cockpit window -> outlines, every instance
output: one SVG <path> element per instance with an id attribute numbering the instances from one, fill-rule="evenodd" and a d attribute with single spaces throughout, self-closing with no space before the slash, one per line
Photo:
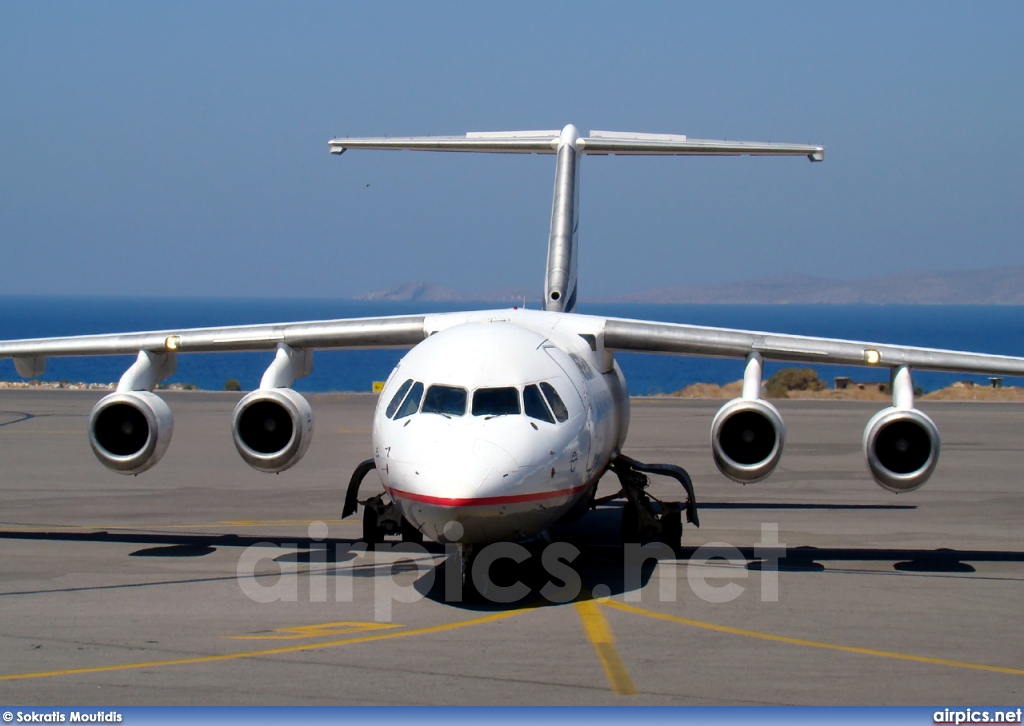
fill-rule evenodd
<path id="1" fill-rule="evenodd" d="M 420 401 L 423 394 L 424 387 L 422 383 L 416 382 L 412 387 L 404 402 L 401 406 L 395 418 L 397 420 L 413 414 L 418 410 Z"/>
<path id="2" fill-rule="evenodd" d="M 552 385 L 546 382 L 541 382 L 540 387 L 546 398 L 557 421 L 561 423 L 567 420 L 569 416 L 568 411 L 564 403 Z"/>
<path id="3" fill-rule="evenodd" d="M 410 378 L 403 383 L 389 403 L 386 410 L 386 415 L 388 418 L 392 418 L 405 397 L 409 389 L 412 386 L 413 382 Z"/>
<path id="4" fill-rule="evenodd" d="M 490 416 L 517 415 L 521 413 L 518 389 L 511 387 L 504 387 L 502 388 L 485 388 L 474 391 L 473 397 L 472 412 L 474 416 Z"/>
<path id="5" fill-rule="evenodd" d="M 422 413 L 433 413 L 451 416 L 461 416 L 465 414 L 468 395 L 466 389 L 457 387 L 442 385 L 431 385 L 427 390 L 424 400 Z"/>
<path id="6" fill-rule="evenodd" d="M 555 420 L 544 399 L 537 385 L 533 384 L 525 387 L 523 391 L 523 399 L 525 412 L 527 416 L 538 420 L 550 423 L 555 423 Z"/>

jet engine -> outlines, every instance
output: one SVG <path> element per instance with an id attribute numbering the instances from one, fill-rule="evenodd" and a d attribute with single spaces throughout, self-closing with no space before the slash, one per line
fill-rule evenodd
<path id="1" fill-rule="evenodd" d="M 259 471 L 275 473 L 288 469 L 300 460 L 308 448 L 312 437 L 313 417 L 311 406 L 305 398 L 290 388 L 257 389 L 243 397 L 234 410 L 232 424 L 233 439 L 239 453 L 245 462 Z"/>
<path id="2" fill-rule="evenodd" d="M 750 483 L 762 480 L 771 474 L 781 458 L 786 432 L 781 416 L 774 406 L 764 400 L 739 398 L 726 403 L 714 417 L 711 430 L 712 449 L 715 462 L 721 472 L 729 478 L 741 483 Z"/>
<path id="3" fill-rule="evenodd" d="M 89 420 L 89 440 L 94 453 L 102 464 L 113 471 L 124 474 L 138 474 L 156 465 L 168 448 L 173 433 L 173 417 L 165 401 L 151 392 L 143 390 L 116 392 L 101 399 L 93 408 Z"/>
<path id="4" fill-rule="evenodd" d="M 864 435 L 864 450 L 869 469 L 878 484 L 889 491 L 900 493 L 916 490 L 927 481 L 937 464 L 940 448 L 940 437 L 936 426 L 928 416 L 916 408 L 898 408 L 894 406 L 879 411 L 867 424 Z"/>

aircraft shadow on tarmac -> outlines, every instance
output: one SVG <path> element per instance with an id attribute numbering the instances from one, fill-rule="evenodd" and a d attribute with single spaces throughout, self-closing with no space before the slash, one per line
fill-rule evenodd
<path id="1" fill-rule="evenodd" d="M 918 505 L 847 504 L 791 503 L 756 502 L 700 502 L 700 509 L 745 510 L 834 510 L 838 511 L 845 510 L 860 511 L 883 510 L 916 510 Z"/>
<path id="2" fill-rule="evenodd" d="M 774 566 L 784 572 L 844 572 L 850 564 L 877 563 L 899 573 L 939 573 L 962 574 L 975 572 L 974 562 L 1024 563 L 1024 551 L 847 547 L 822 548 L 810 546 L 780 548 L 682 546 L 672 559 L 688 563 L 696 552 L 699 562 L 714 562 L 715 558 L 745 560 L 747 569 L 755 571 Z M 277 562 L 303 564 L 315 563 L 336 564 L 356 559 L 367 547 L 360 540 L 337 538 L 314 540 L 307 537 L 125 531 L 74 532 L 10 529 L 0 531 L 0 539 L 32 540 L 52 542 L 141 545 L 128 557 L 149 558 L 198 558 L 226 548 L 238 550 L 257 545 L 281 547 L 284 551 L 274 558 Z M 557 589 L 568 583 L 542 567 L 541 554 L 547 543 L 528 544 L 529 557 L 520 565 L 508 559 L 497 559 L 489 569 L 491 581 L 500 588 L 523 582 L 529 593 L 510 602 L 498 603 L 469 591 L 460 603 L 446 596 L 446 585 L 459 578 L 448 574 L 452 551 L 433 541 L 414 546 L 411 553 L 403 555 L 397 541 L 383 547 L 393 553 L 385 562 L 352 562 L 346 574 L 357 577 L 415 578 L 416 588 L 427 598 L 462 608 L 478 610 L 499 610 L 555 603 L 537 594 L 547 585 Z M 594 596 L 614 596 L 647 585 L 656 567 L 652 558 L 631 569 L 625 566 L 626 556 L 619 531 L 619 507 L 602 507 L 590 513 L 578 524 L 555 528 L 552 541 L 572 545 L 578 552 L 570 565 L 578 577 L 579 599 Z M 761 503 L 702 504 L 705 508 L 804 509 L 904 509 L 913 505 L 804 505 Z M 428 577 L 421 568 L 425 559 L 437 564 Z"/>

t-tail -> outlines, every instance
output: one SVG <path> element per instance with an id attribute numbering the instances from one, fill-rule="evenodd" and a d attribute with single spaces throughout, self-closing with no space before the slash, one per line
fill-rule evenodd
<path id="1" fill-rule="evenodd" d="M 464 136 L 357 138 L 336 138 L 329 142 L 331 153 L 341 154 L 348 149 L 376 149 L 502 153 L 536 153 L 557 155 L 544 292 L 544 310 L 559 312 L 575 313 L 578 295 L 577 278 L 579 212 L 579 175 L 580 159 L 583 154 L 609 155 L 806 156 L 812 161 L 823 161 L 824 147 L 812 145 L 692 139 L 678 135 L 592 131 L 589 137 L 581 137 L 576 127 L 570 124 L 560 130 L 468 133 Z"/>

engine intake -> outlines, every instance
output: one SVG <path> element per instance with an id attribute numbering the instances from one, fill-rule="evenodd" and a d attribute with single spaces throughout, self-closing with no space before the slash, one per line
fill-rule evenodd
<path id="1" fill-rule="evenodd" d="M 284 471 L 298 462 L 308 449 L 312 437 L 313 419 L 312 408 L 305 398 L 290 388 L 257 389 L 243 397 L 234 410 L 232 425 L 233 440 L 240 455 L 247 464 L 260 471 L 274 473 Z"/>
<path id="2" fill-rule="evenodd" d="M 127 391 L 110 394 L 99 401 L 92 410 L 89 420 L 89 439 L 93 452 L 102 464 L 112 471 L 128 475 L 139 474 L 156 465 L 167 450 L 173 433 L 173 419 L 170 409 L 164 400 L 149 391 Z"/>
<path id="3" fill-rule="evenodd" d="M 889 491 L 901 493 L 917 490 L 928 480 L 937 465 L 940 448 L 940 438 L 937 428 L 930 418 L 918 409 L 889 407 L 879 412 L 868 422 L 864 435 L 864 450 L 869 469 L 878 484 Z"/>
<path id="4" fill-rule="evenodd" d="M 739 398 L 729 402 L 720 409 L 713 420 L 711 431 L 712 449 L 716 465 L 724 475 L 740 483 L 750 483 L 762 480 L 771 474 L 781 458 L 786 432 L 781 416 L 774 406 L 764 400 Z"/>

